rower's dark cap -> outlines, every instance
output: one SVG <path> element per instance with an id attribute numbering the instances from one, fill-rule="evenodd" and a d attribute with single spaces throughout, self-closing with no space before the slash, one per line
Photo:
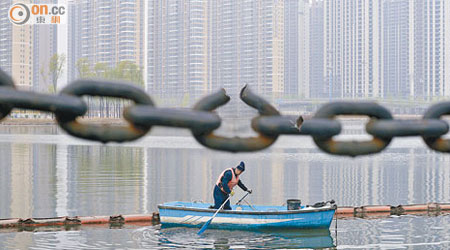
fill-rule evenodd
<path id="1" fill-rule="evenodd" d="M 237 169 L 242 170 L 240 171 L 245 171 L 245 163 L 241 161 L 239 165 L 238 164 Z"/>

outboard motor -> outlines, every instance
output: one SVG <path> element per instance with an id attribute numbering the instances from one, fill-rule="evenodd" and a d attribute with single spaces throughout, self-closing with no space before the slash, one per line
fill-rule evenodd
<path id="1" fill-rule="evenodd" d="M 297 199 L 288 199 L 287 202 L 287 210 L 299 210 L 301 207 L 301 200 Z"/>

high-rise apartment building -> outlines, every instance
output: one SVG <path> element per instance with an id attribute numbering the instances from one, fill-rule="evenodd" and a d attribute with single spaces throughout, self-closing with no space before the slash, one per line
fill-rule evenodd
<path id="1" fill-rule="evenodd" d="M 309 77 L 310 73 L 310 31 L 310 16 L 311 12 L 310 11 L 311 7 L 309 1 L 310 0 L 302 0 L 298 2 L 297 22 L 298 34 L 298 50 L 297 75 L 298 79 L 297 86 L 297 96 L 301 98 L 309 98 L 311 94 L 310 89 L 310 81 Z"/>
<path id="2" fill-rule="evenodd" d="M 33 41 L 33 26 L 29 25 L 17 26 L 11 23 L 8 18 L 8 11 L 11 5 L 18 1 L 7 0 L 0 3 L 0 21 L 2 24 L 0 28 L 1 29 L 0 38 L 0 67 L 7 73 L 11 75 L 17 87 L 21 89 L 30 90 L 33 86 L 33 48 L 34 50 Z M 32 1 L 25 1 L 25 3 L 29 3 Z"/>
<path id="3" fill-rule="evenodd" d="M 357 98 L 378 97 L 382 96 L 383 91 L 380 76 L 382 47 L 380 38 L 381 6 L 382 1 L 368 0 L 355 1 L 351 0 L 334 1 L 330 0 L 324 2 L 324 20 L 325 58 L 324 73 L 326 81 L 329 83 L 328 91 L 332 97 L 341 98 Z"/>
<path id="4" fill-rule="evenodd" d="M 33 79 L 33 90 L 41 92 L 47 92 L 52 91 L 52 80 L 51 73 L 49 69 L 49 65 L 52 57 L 59 52 L 56 50 L 58 49 L 57 34 L 58 34 L 56 25 L 35 25 L 33 28 L 34 32 L 33 37 Z M 65 72 L 66 68 L 63 69 Z"/>
<path id="5" fill-rule="evenodd" d="M 296 97 L 299 95 L 299 91 L 303 91 L 308 92 L 305 88 L 307 85 L 302 82 L 305 78 L 300 77 L 306 73 L 302 69 L 308 65 L 302 63 L 303 68 L 299 66 L 303 61 L 298 60 L 305 57 L 306 48 L 307 44 L 305 43 L 309 29 L 304 29 L 308 27 L 309 22 L 304 21 L 308 20 L 309 7 L 307 1 L 303 0 L 299 1 L 284 0 L 284 6 L 284 58 L 284 93 L 286 97 Z M 299 89 L 299 85 L 303 86 Z"/>
<path id="6" fill-rule="evenodd" d="M 148 4 L 147 84 L 149 92 L 163 96 L 167 99 L 188 96 L 191 102 L 212 91 L 223 87 L 233 99 L 238 98 L 239 91 L 245 84 L 249 84 L 253 90 L 261 94 L 270 96 L 274 93 L 281 96 L 284 92 L 284 2 L 271 0 L 218 1 L 197 0 L 181 1 L 175 1 L 152 2 Z"/>
<path id="7" fill-rule="evenodd" d="M 48 92 L 51 84 L 48 70 L 50 58 L 57 52 L 57 30 L 55 25 L 21 25 L 23 26 L 13 25 L 9 20 L 8 15 L 8 11 L 12 4 L 17 2 L 24 3 L 32 3 L 32 1 L 21 1 L 5 0 L 0 2 L 0 35 L 0 68 L 12 76 L 16 86 L 21 89 L 28 90 L 33 90 L 41 92 Z M 33 3 L 44 3 L 52 1 L 33 1 Z"/>
<path id="8" fill-rule="evenodd" d="M 11 75 L 12 69 L 12 29 L 13 27 L 8 18 L 8 11 L 12 3 L 12 0 L 6 1 L 0 1 L 0 23 L 2 24 L 0 27 L 0 65 L 1 69 Z"/>
<path id="9" fill-rule="evenodd" d="M 414 27 L 409 41 L 414 43 L 414 56 L 410 62 L 413 66 L 414 74 L 414 85 L 412 89 L 412 95 L 417 99 L 423 99 L 430 100 L 434 97 L 439 96 L 450 96 L 450 83 L 448 66 L 450 63 L 450 55 L 447 53 L 450 48 L 450 34 L 450 3 L 445 0 L 416 0 L 410 2 L 410 17 L 414 19 L 409 24 Z"/>
<path id="10" fill-rule="evenodd" d="M 444 0 L 394 0 L 374 1 L 370 0 L 358 1 L 337 1 L 325 0 L 324 5 L 325 64 L 323 68 L 325 78 L 328 83 L 330 96 L 344 98 L 383 97 L 388 98 L 409 98 L 427 100 L 431 100 L 436 97 L 450 96 L 450 73 L 447 69 L 450 62 L 450 56 L 445 52 L 450 50 L 450 9 L 450 3 Z"/>
<path id="11" fill-rule="evenodd" d="M 244 0 L 236 2 L 220 1 L 211 3 L 211 35 L 210 40 L 211 58 L 213 67 L 211 79 L 214 88 L 223 87 L 231 94 L 237 96 L 241 87 L 245 84 L 249 84 L 258 93 L 268 97 L 284 94 L 284 79 L 284 1 L 264 0 L 255 1 Z"/>
<path id="12" fill-rule="evenodd" d="M 414 41 L 410 39 L 413 25 L 410 26 L 410 0 L 386 0 L 383 4 L 383 51 L 382 72 L 384 89 L 383 94 L 384 98 L 394 99 L 406 99 L 410 97 L 413 76 L 412 74 L 413 70 L 410 66 L 414 60 L 414 56 L 412 48 L 414 48 Z"/>
<path id="13" fill-rule="evenodd" d="M 208 34 L 208 23 L 207 1 L 184 1 L 170 0 L 168 1 L 153 1 L 148 3 L 147 66 L 147 81 L 148 91 L 166 99 L 174 98 L 176 99 L 184 97 L 194 98 L 207 92 L 208 88 L 208 48 L 207 44 Z"/>
<path id="14" fill-rule="evenodd" d="M 58 43 L 57 39 L 58 31 L 58 25 L 50 25 L 33 25 L 33 71 L 33 90 L 41 92 L 47 92 L 52 91 L 52 80 L 51 73 L 49 69 L 49 65 L 52 57 L 58 53 Z M 57 0 L 35 0 L 31 3 L 39 4 L 43 4 L 50 3 L 57 4 Z M 67 70 L 65 67 L 63 70 Z"/>
<path id="15" fill-rule="evenodd" d="M 309 11 L 309 41 L 309 57 L 307 61 L 309 68 L 308 82 L 310 95 L 309 97 L 314 98 L 329 98 L 328 86 L 328 82 L 325 82 L 324 74 L 325 70 L 324 55 L 325 57 L 324 29 L 324 5 L 323 0 L 312 0 Z"/>
<path id="16" fill-rule="evenodd" d="M 217 89 L 223 86 L 233 99 L 238 98 L 239 91 L 246 83 L 255 90 L 263 91 L 263 89 L 256 89 L 258 82 L 266 77 L 261 66 L 265 62 L 262 60 L 258 60 L 258 55 L 266 52 L 261 46 L 262 44 L 258 38 L 258 1 L 241 1 L 237 2 L 225 1 L 219 1 L 215 2 L 211 2 L 210 10 L 211 14 L 211 35 L 210 40 L 211 62 L 212 68 L 210 77 L 213 89 Z"/>
<path id="17" fill-rule="evenodd" d="M 144 0 L 74 0 L 69 3 L 69 17 L 68 26 L 69 30 L 68 49 L 69 56 L 68 63 L 69 73 L 68 71 L 69 81 L 78 77 L 76 63 L 80 58 L 86 58 L 93 65 L 97 63 L 101 63 L 111 67 L 122 61 L 130 61 L 143 68 L 144 62 Z"/>
<path id="18" fill-rule="evenodd" d="M 428 1 L 424 0 L 409 1 L 405 0 L 385 0 L 383 8 L 383 81 L 385 98 L 408 98 L 426 100 L 431 100 L 436 97 L 445 96 L 450 96 L 450 74 L 446 68 L 449 64 L 450 57 L 447 52 L 450 48 L 450 5 L 447 1 L 439 0 Z"/>
<path id="19" fill-rule="evenodd" d="M 77 0 L 69 0 L 68 5 L 68 10 L 69 16 L 67 24 L 68 31 L 69 37 L 67 47 L 67 75 L 68 81 L 72 81 L 79 78 L 79 70 L 77 67 L 77 62 L 81 57 L 81 51 L 82 41 L 81 43 L 82 26 L 80 24 L 82 8 L 80 4 L 79 4 Z"/>

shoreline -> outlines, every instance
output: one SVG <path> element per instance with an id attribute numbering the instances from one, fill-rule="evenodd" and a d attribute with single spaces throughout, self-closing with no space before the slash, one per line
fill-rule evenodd
<path id="1" fill-rule="evenodd" d="M 48 118 L 44 118 L 40 119 L 36 118 L 10 118 L 8 117 L 1 121 L 0 122 L 0 126 L 13 126 L 17 125 L 24 126 L 40 126 L 38 125 L 45 126 L 58 125 L 56 119 Z M 78 120 L 84 123 L 105 124 L 111 124 L 115 125 L 126 124 L 126 123 L 127 122 L 120 118 L 84 118 Z"/>
<path id="2" fill-rule="evenodd" d="M 45 126 L 58 125 L 56 119 L 48 118 L 12 118 L 8 117 L 0 121 L 0 126 L 13 126 L 17 125 L 26 126 L 34 126 L 32 125 Z M 83 118 L 78 120 L 83 123 L 103 124 L 122 125 L 127 124 L 126 120 L 122 118 Z M 393 115 L 395 119 L 422 119 L 422 115 Z M 364 120 L 369 118 L 365 116 L 340 116 L 338 120 Z M 248 118 L 226 119 L 223 120 L 236 120 L 239 122 L 241 121 L 252 120 Z M 304 115 L 305 120 L 313 118 L 310 115 Z"/>

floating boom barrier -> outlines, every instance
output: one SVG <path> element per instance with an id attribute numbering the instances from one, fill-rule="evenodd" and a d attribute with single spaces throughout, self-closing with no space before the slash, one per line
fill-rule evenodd
<path id="1" fill-rule="evenodd" d="M 0 232 L 5 229 L 17 229 L 20 231 L 34 231 L 33 228 L 48 227 L 63 227 L 68 229 L 85 225 L 101 225 L 120 226 L 124 224 L 128 224 L 140 226 L 156 225 L 160 223 L 159 214 L 155 212 L 151 214 L 120 215 L 108 216 L 81 216 L 69 217 L 69 216 L 49 218 L 34 218 L 22 219 L 18 218 L 10 219 L 0 219 Z"/>
<path id="2" fill-rule="evenodd" d="M 56 231 L 65 230 L 77 229 L 81 226 L 104 226 L 108 228 L 119 228 L 126 224 L 142 227 L 147 226 L 156 225 L 160 223 L 159 213 L 155 212 L 151 214 L 117 215 L 111 216 L 81 216 L 69 217 L 69 216 L 49 218 L 32 218 L 22 219 L 18 218 L 10 219 L 0 219 L 0 232 L 23 231 L 47 231 L 52 230 Z M 343 219 L 355 217 L 368 219 L 375 218 L 380 218 L 392 216 L 411 215 L 440 216 L 438 215 L 450 214 L 450 203 L 428 203 L 426 204 L 418 204 L 391 206 L 392 205 L 368 205 L 359 207 L 343 206 L 337 208 L 335 216 L 339 219 Z"/>
<path id="3" fill-rule="evenodd" d="M 450 213 L 450 203 L 429 203 L 425 204 L 420 204 L 400 205 L 396 206 L 386 205 L 369 205 L 358 207 L 347 206 L 337 207 L 336 214 L 337 218 L 346 218 L 350 217 L 367 218 L 397 216 L 412 214 L 419 215 L 437 216 L 442 214 L 446 214 Z"/>

